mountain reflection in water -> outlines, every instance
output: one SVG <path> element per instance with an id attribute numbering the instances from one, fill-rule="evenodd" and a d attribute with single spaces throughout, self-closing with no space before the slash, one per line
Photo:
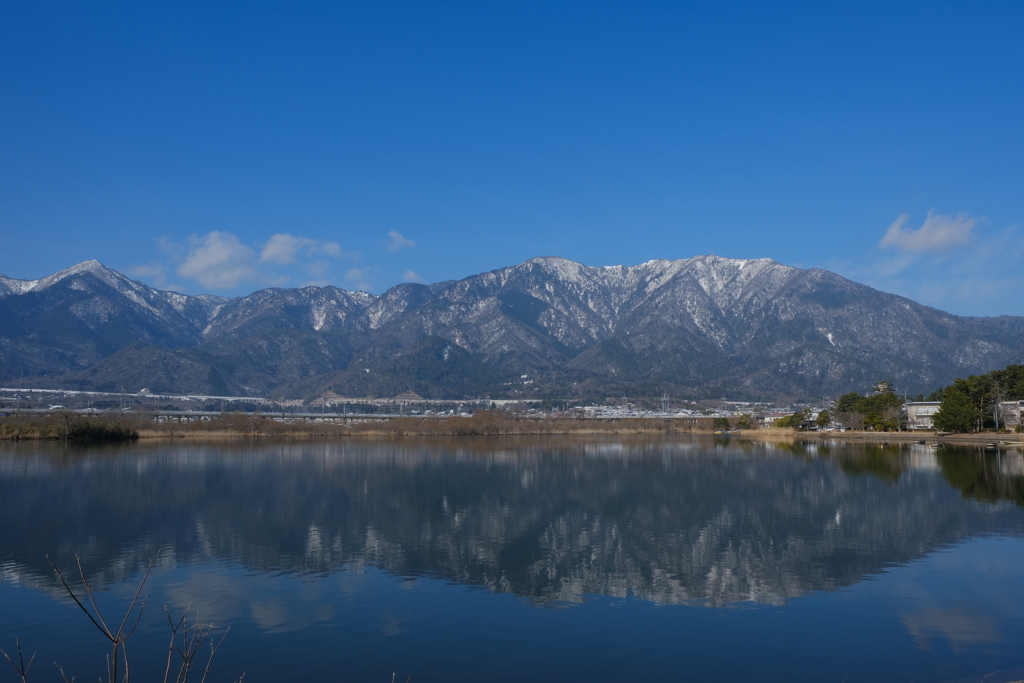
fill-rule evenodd
<path id="1" fill-rule="evenodd" d="M 0 445 L 0 575 L 53 590 L 46 553 L 67 567 L 77 551 L 98 584 L 126 580 L 161 547 L 163 561 L 186 562 L 212 557 L 262 572 L 328 573 L 370 563 L 396 575 L 423 575 L 523 596 L 539 603 L 580 600 L 586 595 L 633 596 L 655 602 L 721 606 L 743 601 L 777 604 L 814 591 L 833 590 L 969 537 L 992 533 L 1020 535 L 1024 532 L 1024 471 L 1020 451 L 931 450 L 921 446 L 786 446 L 717 441 L 608 441 L 569 439 L 466 439 L 405 442 L 154 444 L 82 449 L 53 444 Z"/>

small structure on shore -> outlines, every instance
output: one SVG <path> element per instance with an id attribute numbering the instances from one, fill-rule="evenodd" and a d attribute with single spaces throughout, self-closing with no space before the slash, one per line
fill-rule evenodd
<path id="1" fill-rule="evenodd" d="M 929 430 L 934 429 L 933 418 L 938 411 L 941 403 L 937 401 L 927 401 L 925 402 L 909 402 L 905 404 L 905 408 L 907 416 L 907 429 L 912 430 Z"/>
<path id="2" fill-rule="evenodd" d="M 999 403 L 998 409 L 999 419 L 1003 426 L 1007 428 L 1014 428 L 1018 427 L 1024 423 L 1024 399 L 1017 401 L 1004 401 Z"/>

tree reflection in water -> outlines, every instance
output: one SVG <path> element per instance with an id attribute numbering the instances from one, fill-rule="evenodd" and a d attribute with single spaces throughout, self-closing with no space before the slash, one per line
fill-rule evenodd
<path id="1" fill-rule="evenodd" d="M 912 446 L 771 445 L 709 439 L 688 441 L 466 438 L 455 440 L 306 444 L 263 443 L 144 445 L 71 451 L 48 444 L 0 450 L 0 558 L 5 574 L 49 589 L 45 552 L 63 560 L 82 552 L 88 573 L 100 583 L 126 580 L 161 546 L 169 563 L 222 559 L 261 572 L 335 572 L 370 563 L 396 575 L 425 575 L 519 595 L 540 603 L 581 600 L 586 595 L 636 596 L 655 602 L 720 606 L 747 600 L 779 605 L 792 597 L 852 584 L 887 567 L 918 558 L 938 547 L 979 534 L 1024 532 L 1024 508 L 988 504 L 1005 500 L 1024 505 L 1024 484 L 1019 451 L 994 453 Z"/>

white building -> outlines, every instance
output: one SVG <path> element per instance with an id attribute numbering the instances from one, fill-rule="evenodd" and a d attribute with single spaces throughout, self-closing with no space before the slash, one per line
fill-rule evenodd
<path id="1" fill-rule="evenodd" d="M 999 404 L 999 419 L 1001 427 L 1014 428 L 1024 423 L 1024 400 L 1020 401 L 1004 401 Z"/>
<path id="2" fill-rule="evenodd" d="M 933 418 L 939 409 L 940 402 L 910 402 L 904 405 L 907 416 L 907 428 L 911 430 L 927 430 L 934 429 Z"/>

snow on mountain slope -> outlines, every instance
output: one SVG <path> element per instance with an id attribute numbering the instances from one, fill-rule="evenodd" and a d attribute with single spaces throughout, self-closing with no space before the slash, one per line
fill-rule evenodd
<path id="1" fill-rule="evenodd" d="M 129 354 L 122 362 L 142 362 L 142 357 L 127 347 L 195 348 L 188 358 L 190 378 L 203 376 L 197 368 L 208 363 L 210 378 L 234 391 L 311 386 L 335 376 L 339 393 L 384 390 L 369 383 L 365 372 L 346 375 L 350 368 L 374 368 L 395 387 L 431 394 L 443 379 L 445 388 L 488 386 L 495 395 L 522 373 L 548 373 L 548 391 L 557 393 L 573 382 L 619 394 L 641 387 L 765 396 L 775 392 L 816 395 L 887 377 L 921 390 L 964 374 L 1024 360 L 1024 318 L 960 318 L 857 284 L 828 271 L 792 268 L 768 259 L 740 260 L 707 255 L 678 260 L 655 260 L 632 266 L 592 267 L 557 257 L 543 257 L 459 280 L 428 285 L 402 284 L 378 296 L 331 287 L 261 290 L 244 297 L 191 296 L 155 290 L 90 260 L 37 281 L 0 277 L 0 375 L 76 373 L 114 354 Z M 87 380 L 96 383 L 117 370 L 121 360 L 106 363 Z M 180 355 L 166 359 L 165 368 L 185 363 Z M 444 370 L 445 363 L 465 363 L 458 372 Z M 155 363 L 162 352 L 151 351 L 144 362 Z M 173 373 L 164 372 L 162 381 L 173 383 Z"/>
<path id="2" fill-rule="evenodd" d="M 305 329 L 319 332 L 334 331 L 352 322 L 352 318 L 362 313 L 377 298 L 364 292 L 350 292 L 334 287 L 306 287 L 299 289 L 271 289 L 261 290 L 247 296 L 227 300 L 213 312 L 202 332 L 204 338 L 211 339 L 227 335 L 234 337 L 258 331 Z"/>

